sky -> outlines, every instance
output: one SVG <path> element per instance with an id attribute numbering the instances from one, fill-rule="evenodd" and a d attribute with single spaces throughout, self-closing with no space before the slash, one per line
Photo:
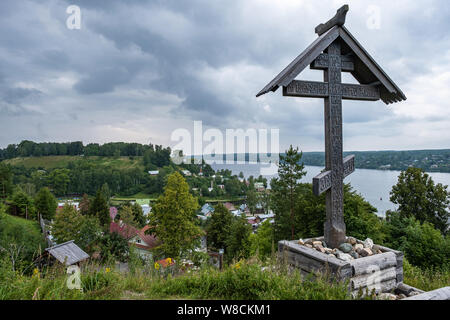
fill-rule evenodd
<path id="1" fill-rule="evenodd" d="M 26 139 L 41 142 L 82 141 L 86 144 L 119 141 L 160 144 L 172 147 L 171 134 L 181 127 L 193 132 L 194 121 L 202 121 L 203 129 L 214 128 L 223 132 L 227 129 L 279 129 L 280 149 L 284 150 L 292 144 L 304 151 L 324 151 L 323 101 L 319 99 L 289 98 L 282 96 L 281 90 L 256 98 L 256 94 L 316 38 L 315 27 L 331 18 L 339 7 L 347 2 L 350 8 L 345 25 L 407 96 L 407 101 L 387 106 L 382 102 L 343 101 L 344 151 L 437 149 L 450 148 L 450 32 L 450 3 L 446 0 L 394 1 L 274 0 L 156 0 L 152 1 L 130 0 L 69 0 L 1 0 L 0 9 L 0 148 Z M 68 29 L 67 21 L 71 14 L 66 11 L 69 5 L 78 5 L 81 14 L 80 29 Z M 298 79 L 322 81 L 321 71 L 305 70 Z M 344 82 L 354 82 L 350 75 L 345 75 Z"/>

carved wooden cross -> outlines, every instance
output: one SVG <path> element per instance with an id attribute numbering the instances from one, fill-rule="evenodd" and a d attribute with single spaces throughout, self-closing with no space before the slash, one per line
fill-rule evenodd
<path id="1" fill-rule="evenodd" d="M 406 100 L 405 95 L 348 31 L 344 26 L 348 6 L 346 5 L 339 9 L 335 17 L 315 29 L 319 37 L 277 76 L 257 94 L 257 97 L 271 91 L 275 91 L 282 85 L 284 96 L 301 97 L 323 98 L 325 107 L 325 149 L 326 167 L 324 172 L 313 178 L 313 191 L 317 196 L 326 191 L 326 221 L 324 225 L 325 241 L 328 246 L 336 248 L 346 240 L 346 230 L 343 211 L 343 179 L 354 171 L 354 155 L 343 158 L 342 111 L 342 99 L 356 100 L 375 101 L 382 99 L 386 104 Z M 295 79 L 309 64 L 311 69 L 324 70 L 324 82 L 300 81 Z M 341 80 L 341 72 L 351 72 L 360 84 L 343 84 Z"/>
<path id="2" fill-rule="evenodd" d="M 328 47 L 327 52 L 316 58 L 311 67 L 324 70 L 324 82 L 292 81 L 288 86 L 283 88 L 283 95 L 299 97 L 317 97 L 325 99 L 325 145 L 326 171 L 313 178 L 313 191 L 317 196 L 326 191 L 326 205 L 325 242 L 332 247 L 337 247 L 346 240 L 346 229 L 343 212 L 343 178 L 354 171 L 354 155 L 343 160 L 342 109 L 342 99 L 373 100 L 379 100 L 379 90 L 375 87 L 341 83 L 341 71 L 353 71 L 354 66 L 353 59 L 341 56 L 340 43 L 338 39 Z"/>

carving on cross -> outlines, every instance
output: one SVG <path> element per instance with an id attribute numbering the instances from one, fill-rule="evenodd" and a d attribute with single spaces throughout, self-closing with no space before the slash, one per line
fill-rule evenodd
<path id="1" fill-rule="evenodd" d="M 367 100 L 380 100 L 379 88 L 369 85 L 341 84 L 341 71 L 354 71 L 354 61 L 352 56 L 341 56 L 341 43 L 338 38 L 326 48 L 326 53 L 321 54 L 311 63 L 311 69 L 324 70 L 324 82 L 317 82 L 293 80 L 289 85 L 283 88 L 283 96 L 324 98 L 325 104 L 325 147 L 326 171 L 313 178 L 313 191 L 317 196 L 326 191 L 326 221 L 324 225 L 324 239 L 328 246 L 337 247 L 346 240 L 346 229 L 343 212 L 343 179 L 354 171 L 354 155 L 343 159 L 342 112 L 342 99 Z"/>
<path id="2" fill-rule="evenodd" d="M 343 179 L 355 170 L 354 156 L 349 156 L 343 159 L 342 116 L 342 100 L 382 101 L 387 104 L 403 101 L 406 97 L 400 89 L 381 68 L 353 36 L 344 26 L 345 18 L 349 8 L 345 5 L 339 9 L 336 15 L 332 19 L 316 28 L 319 37 L 256 95 L 258 97 L 271 91 L 276 91 L 281 85 L 284 96 L 319 98 L 324 98 L 325 138 L 325 149 L 326 167 L 324 172 L 313 178 L 313 190 L 316 196 L 326 192 L 326 221 L 324 225 L 325 239 L 328 246 L 336 248 L 346 240 L 343 210 Z M 309 65 L 311 69 L 324 70 L 324 82 L 300 81 L 294 79 Z M 341 80 L 341 72 L 350 72 L 360 84 L 343 84 Z"/>

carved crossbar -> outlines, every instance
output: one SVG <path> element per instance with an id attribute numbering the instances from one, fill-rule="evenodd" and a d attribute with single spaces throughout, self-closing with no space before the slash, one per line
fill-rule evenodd
<path id="1" fill-rule="evenodd" d="M 310 69 L 319 70 L 323 70 L 328 69 L 329 65 L 329 55 L 326 53 L 322 53 L 311 63 L 310 68 Z M 341 56 L 341 65 L 342 71 L 353 72 L 354 70 L 354 58 L 351 56 Z"/>
<path id="2" fill-rule="evenodd" d="M 313 178 L 313 193 L 318 196 L 332 187 L 332 176 L 331 171 L 326 171 Z M 355 155 L 351 155 L 346 157 L 343 161 L 344 169 L 344 178 L 351 174 L 351 173 L 355 171 L 355 167 L 354 163 Z"/>
<path id="3" fill-rule="evenodd" d="M 342 99 L 351 100 L 355 100 L 376 101 L 380 99 L 380 92 L 378 86 L 369 85 L 347 84 L 344 83 L 340 84 L 330 84 L 326 82 L 305 81 L 293 80 L 289 85 L 283 88 L 283 96 L 300 97 L 321 98 L 325 98 L 331 95 L 341 95 Z"/>

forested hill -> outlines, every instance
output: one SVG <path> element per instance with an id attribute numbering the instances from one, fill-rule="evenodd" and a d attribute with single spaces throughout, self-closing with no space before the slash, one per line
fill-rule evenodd
<path id="1" fill-rule="evenodd" d="M 405 170 L 409 167 L 415 167 L 420 168 L 428 172 L 450 172 L 450 149 L 444 149 L 440 150 L 423 150 L 401 151 L 375 151 L 353 152 L 344 152 L 344 156 L 355 154 L 355 164 L 356 168 L 369 169 L 396 170 L 400 171 Z M 305 165 L 318 166 L 325 166 L 324 152 L 304 152 L 302 159 Z"/>
<path id="2" fill-rule="evenodd" d="M 18 144 L 11 144 L 2 150 L 0 147 L 0 161 L 9 159 L 20 158 L 48 156 L 87 156 L 110 157 L 134 157 L 145 156 L 146 153 L 154 157 L 158 157 L 161 159 L 153 159 L 149 162 L 158 164 L 157 167 L 161 167 L 166 164 L 168 158 L 171 152 L 170 148 L 166 148 L 156 145 L 145 145 L 137 143 L 114 142 L 101 145 L 96 143 L 92 143 L 84 145 L 81 141 L 61 143 L 36 143 L 32 141 L 25 140 Z M 450 149 L 443 149 L 439 150 L 384 151 L 345 152 L 343 155 L 356 154 L 355 164 L 357 168 L 370 169 L 399 170 L 405 170 L 409 167 L 417 167 L 429 172 L 450 172 Z M 304 152 L 302 159 L 305 165 L 320 166 L 325 166 L 324 152 Z M 40 162 L 36 160 L 26 162 Z M 56 161 L 62 161 L 61 157 Z"/>

